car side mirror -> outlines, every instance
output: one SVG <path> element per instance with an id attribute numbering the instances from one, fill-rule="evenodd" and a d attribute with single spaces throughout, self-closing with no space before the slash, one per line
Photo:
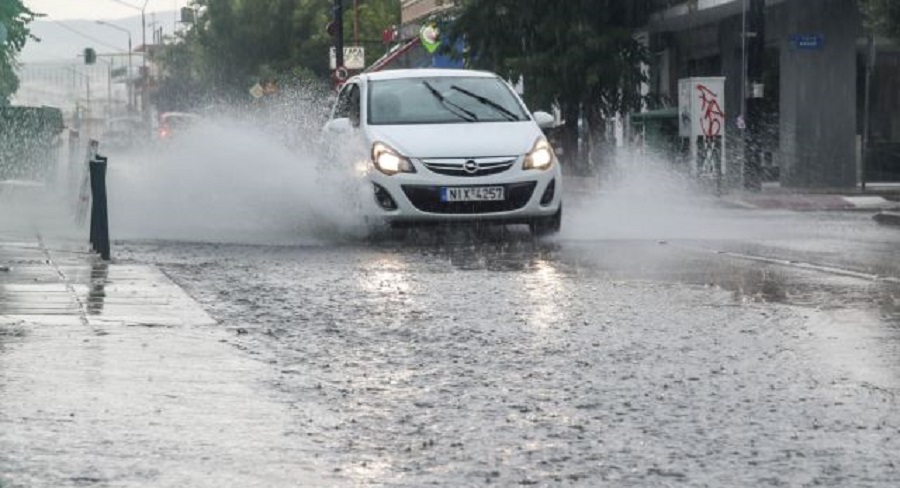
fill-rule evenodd
<path id="1" fill-rule="evenodd" d="M 538 126 L 543 129 L 550 128 L 554 127 L 556 122 L 554 117 L 550 114 L 546 112 L 542 111 L 537 111 L 533 113 L 533 117 Z"/>
<path id="2" fill-rule="evenodd" d="M 328 133 L 341 134 L 349 133 L 353 130 L 353 126 L 349 118 L 342 117 L 333 119 L 326 123 L 323 130 Z"/>

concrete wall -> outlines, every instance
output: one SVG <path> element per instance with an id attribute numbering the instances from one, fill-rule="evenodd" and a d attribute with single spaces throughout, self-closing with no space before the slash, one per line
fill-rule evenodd
<path id="1" fill-rule="evenodd" d="M 780 118 L 777 129 L 778 151 L 774 156 L 781 170 L 781 181 L 784 186 L 801 187 L 852 187 L 856 185 L 857 87 L 856 41 L 860 32 L 861 20 L 856 0 L 786 0 L 768 5 L 766 13 L 766 35 L 767 55 L 778 52 L 780 79 L 777 87 L 767 87 L 768 92 L 778 89 Z M 698 24 L 685 21 L 681 23 L 692 27 L 657 30 L 651 47 L 656 52 L 665 52 L 674 66 L 669 66 L 669 92 L 674 96 L 678 78 L 701 74 L 726 76 L 726 112 L 729 137 L 727 142 L 729 186 L 740 186 L 743 144 L 735 119 L 741 113 L 742 57 L 742 16 L 729 14 L 725 17 Z M 791 43 L 791 35 L 822 35 L 825 44 L 818 50 L 797 50 Z M 688 65 L 691 61 L 717 55 L 720 61 L 715 73 L 689 73 Z"/>
<path id="2" fill-rule="evenodd" d="M 856 183 L 856 92 L 857 74 L 855 45 L 860 23 L 856 0 L 794 0 L 785 5 L 782 32 L 778 32 L 781 45 L 780 113 L 781 120 L 780 139 L 781 143 L 782 185 L 794 187 L 854 187 Z M 798 50 L 791 45 L 790 38 L 792 34 L 824 35 L 824 46 L 819 50 Z"/>

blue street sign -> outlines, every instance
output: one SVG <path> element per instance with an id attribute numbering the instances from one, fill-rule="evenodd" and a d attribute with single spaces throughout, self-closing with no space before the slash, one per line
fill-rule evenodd
<path id="1" fill-rule="evenodd" d="M 802 50 L 821 50 L 824 45 L 824 36 L 820 34 L 810 35 L 805 35 L 795 34 L 790 37 L 791 43 L 795 49 Z"/>

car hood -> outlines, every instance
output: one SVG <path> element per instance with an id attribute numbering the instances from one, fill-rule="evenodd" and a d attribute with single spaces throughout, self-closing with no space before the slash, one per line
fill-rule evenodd
<path id="1" fill-rule="evenodd" d="M 460 158 L 522 155 L 530 151 L 537 139 L 542 136 L 542 132 L 533 121 L 516 122 L 434 124 L 369 126 L 367 131 L 370 144 L 378 141 L 386 143 L 405 156 L 413 158 Z"/>

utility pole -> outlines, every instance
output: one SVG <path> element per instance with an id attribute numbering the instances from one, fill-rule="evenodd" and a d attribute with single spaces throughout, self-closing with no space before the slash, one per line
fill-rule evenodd
<path id="1" fill-rule="evenodd" d="M 359 0 L 354 0 L 354 42 L 356 46 L 359 46 L 360 41 L 359 38 Z"/>
<path id="2" fill-rule="evenodd" d="M 750 0 L 750 8 L 747 17 L 748 29 L 746 34 L 747 56 L 747 82 L 749 86 L 749 92 L 745 101 L 747 110 L 746 117 L 746 128 L 744 134 L 744 166 L 743 170 L 744 188 L 753 191 L 760 191 L 762 187 L 762 145 L 764 97 L 765 88 L 764 84 L 765 48 L 765 0 Z"/>
<path id="3" fill-rule="evenodd" d="M 860 177 L 861 191 L 865 193 L 867 184 L 867 161 L 869 157 L 870 133 L 871 127 L 870 123 L 871 89 L 871 83 L 877 57 L 877 53 L 874 35 L 870 34 L 868 37 L 868 53 L 866 62 L 863 125 L 863 131 L 861 145 L 861 162 Z"/>
<path id="4" fill-rule="evenodd" d="M 343 0 L 334 0 L 334 4 L 333 11 L 335 56 L 336 62 L 336 69 L 341 69 L 344 65 L 344 58 L 343 49 L 344 45 L 343 32 Z"/>
<path id="5" fill-rule="evenodd" d="M 141 106 L 142 115 L 145 123 L 149 123 L 149 111 L 147 110 L 148 94 L 148 70 L 146 62 L 149 51 L 146 42 L 146 21 L 145 12 L 147 4 L 150 0 L 145 0 L 141 10 L 142 33 L 143 53 L 142 57 L 141 78 L 142 83 Z"/>
<path id="6" fill-rule="evenodd" d="M 126 33 L 128 37 L 128 70 L 126 80 L 126 85 L 128 93 L 128 104 L 130 109 L 134 109 L 136 105 L 133 75 L 132 54 L 133 51 L 131 34 L 130 30 L 118 26 L 101 20 L 95 22 L 97 23 Z"/>

